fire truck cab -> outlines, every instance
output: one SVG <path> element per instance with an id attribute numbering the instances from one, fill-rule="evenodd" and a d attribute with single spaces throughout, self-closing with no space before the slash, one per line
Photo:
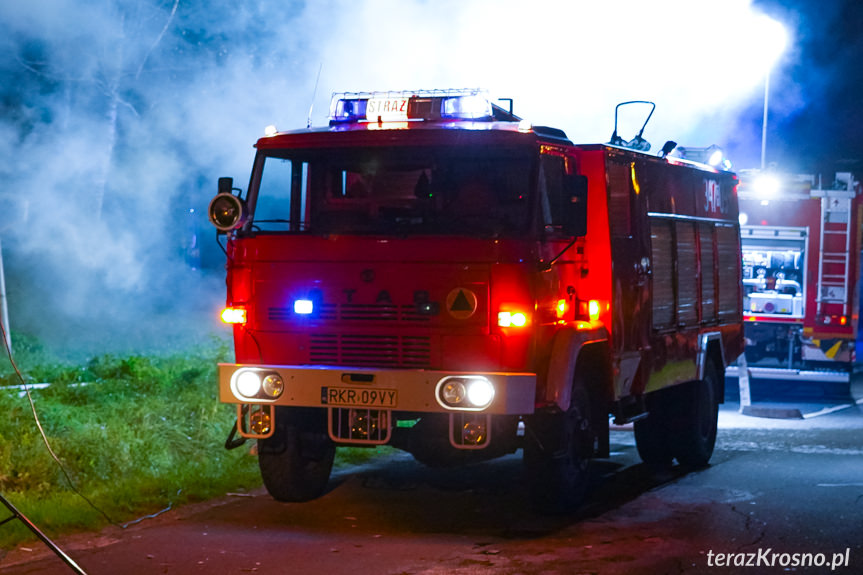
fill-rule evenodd
<path id="1" fill-rule="evenodd" d="M 272 133 L 260 139 L 247 193 L 239 195 L 228 177 L 220 179 L 220 192 L 210 204 L 210 219 L 227 238 L 227 305 L 222 318 L 233 324 L 236 363 L 219 365 L 220 401 L 237 405 L 236 434 L 257 440 L 263 484 L 277 500 L 301 501 L 315 498 L 325 491 L 337 445 L 394 445 L 430 465 L 465 463 L 524 449 L 526 476 L 537 505 L 560 511 L 578 506 L 585 494 L 589 459 L 609 454 L 609 415 L 619 423 L 634 422 L 639 454 L 651 463 L 705 465 L 712 454 L 726 366 L 742 352 L 741 261 L 735 175 L 703 165 L 608 144 L 574 145 L 560 129 L 531 125 L 491 102 L 483 91 L 458 91 L 335 94 L 327 127 Z"/>

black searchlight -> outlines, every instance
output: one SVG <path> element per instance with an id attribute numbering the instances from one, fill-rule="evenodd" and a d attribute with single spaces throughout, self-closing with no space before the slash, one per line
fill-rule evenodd
<path id="1" fill-rule="evenodd" d="M 248 212 L 244 201 L 228 192 L 218 193 L 211 201 L 208 210 L 208 216 L 211 223 L 221 232 L 227 232 L 240 227 L 244 224 L 248 216 Z"/>

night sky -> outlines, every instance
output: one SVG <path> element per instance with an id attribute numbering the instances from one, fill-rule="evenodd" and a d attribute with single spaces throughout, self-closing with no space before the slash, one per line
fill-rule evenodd
<path id="1" fill-rule="evenodd" d="M 852 171 L 859 175 L 863 168 L 863 3 L 858 0 L 758 0 L 755 5 L 777 20 L 792 27 L 790 44 L 771 77 L 768 127 L 767 162 L 776 162 L 780 170 L 795 173 L 829 173 L 833 171 Z M 746 118 L 760 129 L 763 100 L 744 111 Z"/>

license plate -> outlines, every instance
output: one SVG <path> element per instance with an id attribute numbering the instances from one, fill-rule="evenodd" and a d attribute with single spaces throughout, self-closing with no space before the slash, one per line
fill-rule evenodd
<path id="1" fill-rule="evenodd" d="M 371 98 L 367 101 L 366 114 L 366 118 L 371 121 L 375 121 L 379 118 L 384 121 L 401 120 L 408 120 L 408 104 L 409 98 L 405 97 L 392 97 L 390 98 Z"/>
<path id="2" fill-rule="evenodd" d="M 372 389 L 341 387 L 321 387 L 321 403 L 325 405 L 343 407 L 362 407 L 391 409 L 397 407 L 397 390 L 389 389 Z"/>

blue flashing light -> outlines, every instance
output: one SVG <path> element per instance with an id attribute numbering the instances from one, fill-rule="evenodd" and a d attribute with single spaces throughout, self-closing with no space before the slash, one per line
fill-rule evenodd
<path id="1" fill-rule="evenodd" d="M 357 122 L 366 119 L 367 99 L 351 99 L 344 98 L 340 99 L 334 99 L 332 103 L 330 118 L 332 122 L 341 123 Z"/>
<path id="2" fill-rule="evenodd" d="M 471 94 L 444 98 L 441 107 L 441 117 L 455 119 L 468 119 L 472 120 L 488 118 L 492 117 L 492 109 L 490 101 L 485 97 L 479 94 Z"/>
<path id="3" fill-rule="evenodd" d="M 294 301 L 293 309 L 295 314 L 302 315 L 311 315 L 314 311 L 314 304 L 312 300 L 308 299 L 299 299 Z"/>

